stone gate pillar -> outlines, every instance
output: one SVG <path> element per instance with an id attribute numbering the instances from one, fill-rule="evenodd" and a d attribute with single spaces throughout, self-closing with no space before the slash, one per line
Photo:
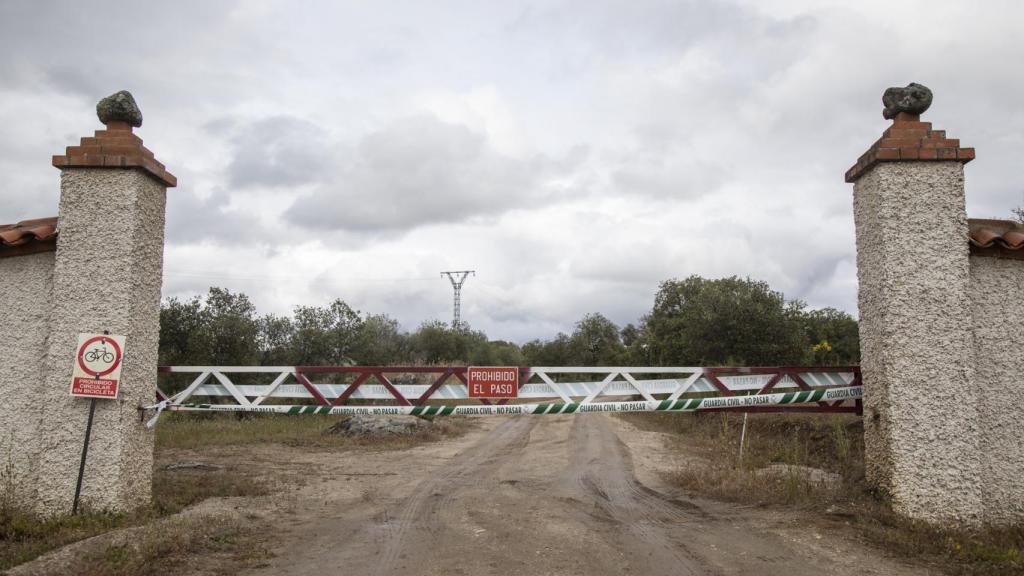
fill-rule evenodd
<path id="1" fill-rule="evenodd" d="M 867 479 L 890 494 L 895 510 L 909 517 L 934 522 L 977 523 L 981 515 L 979 437 L 976 396 L 971 386 L 973 359 L 969 289 L 969 256 L 963 165 L 974 158 L 974 152 L 918 117 L 931 104 L 931 91 L 913 83 L 905 88 L 890 88 L 883 97 L 884 117 L 894 122 L 846 174 L 846 181 L 854 184 L 854 211 L 856 230 L 862 368 L 866 395 L 864 419 Z"/>
<path id="2" fill-rule="evenodd" d="M 97 113 L 106 128 L 68 148 L 63 156 L 53 156 L 53 165 L 61 170 L 59 228 L 53 280 L 51 325 L 45 365 L 46 376 L 39 395 L 41 406 L 36 473 L 37 510 L 44 514 L 64 514 L 71 510 L 87 414 L 88 400 L 68 397 L 77 333 L 109 331 L 127 336 L 119 398 L 98 401 L 82 492 L 82 503 L 89 508 L 122 511 L 150 503 L 154 435 L 141 424 L 138 406 L 153 403 L 156 379 L 166 188 L 176 186 L 176 180 L 132 132 L 142 124 L 142 116 L 129 92 L 120 92 L 99 102 Z"/>

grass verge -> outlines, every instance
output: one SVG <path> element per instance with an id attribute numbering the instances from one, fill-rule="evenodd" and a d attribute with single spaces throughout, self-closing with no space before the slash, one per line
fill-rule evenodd
<path id="1" fill-rule="evenodd" d="M 161 517 L 177 513 L 189 506 L 211 497 L 254 496 L 265 494 L 267 489 L 263 485 L 230 469 L 225 469 L 207 472 L 181 471 L 158 470 L 154 472 L 152 504 L 148 507 L 125 515 L 85 510 L 78 515 L 41 519 L 9 505 L 0 506 L 0 571 L 33 559 L 49 551 L 74 542 L 113 530 L 146 524 Z M 129 567 L 133 563 L 125 559 L 121 564 Z M 118 574 L 134 574 L 134 572 L 110 572 Z M 104 572 L 87 572 L 99 574 Z"/>
<path id="2" fill-rule="evenodd" d="M 87 513 L 76 516 L 41 520 L 9 506 L 0 507 L 0 570 L 4 570 L 35 558 L 48 551 L 70 543 L 114 529 L 128 525 L 130 521 L 128 515 Z"/>
<path id="3" fill-rule="evenodd" d="M 177 518 L 158 527 L 146 526 L 130 540 L 89 551 L 76 560 L 70 568 L 76 574 L 84 576 L 152 576 L 181 573 L 201 563 L 202 574 L 221 575 L 235 574 L 242 567 L 260 564 L 268 555 L 260 546 L 252 547 L 245 545 L 257 531 L 252 525 L 218 515 L 193 515 L 186 518 Z"/>
<path id="4" fill-rule="evenodd" d="M 157 448 L 194 450 L 206 447 L 275 443 L 298 447 L 403 449 L 418 444 L 458 436 L 468 430 L 471 425 L 469 419 L 458 417 L 435 418 L 432 426 L 411 434 L 388 436 L 351 436 L 323 433 L 345 416 L 334 415 L 304 415 L 254 414 L 243 417 L 227 414 L 181 413 L 164 414 L 157 426 L 156 441 Z"/>
<path id="5" fill-rule="evenodd" d="M 627 413 L 619 416 L 642 429 L 671 433 L 680 450 L 692 456 L 674 475 L 672 481 L 690 493 L 725 501 L 800 509 L 810 512 L 827 529 L 851 529 L 860 537 L 893 554 L 926 563 L 949 574 L 968 576 L 1024 574 L 1024 526 L 971 530 L 954 527 L 937 527 L 907 520 L 894 513 L 885 495 L 872 490 L 864 480 L 863 430 L 860 418 L 852 415 L 807 415 L 749 414 L 742 460 L 738 449 L 744 415 L 737 413 L 707 413 L 687 414 Z M 814 468 L 836 476 L 813 473 L 801 467 Z"/>
<path id="6" fill-rule="evenodd" d="M 117 514 L 85 510 L 78 515 L 41 519 L 10 506 L 0 507 L 0 571 L 31 560 L 53 549 L 112 530 L 145 524 L 161 517 L 179 512 L 188 506 L 212 497 L 254 496 L 266 493 L 264 487 L 251 479 L 226 469 L 212 472 L 167 471 L 159 470 L 154 473 L 153 498 L 151 506 L 129 514 Z"/>

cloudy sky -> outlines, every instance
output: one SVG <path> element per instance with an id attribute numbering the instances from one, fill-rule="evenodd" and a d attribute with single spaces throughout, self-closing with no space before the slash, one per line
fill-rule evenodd
<path id="1" fill-rule="evenodd" d="M 1018 71 L 1024 58 L 1024 5 L 1017 2 L 889 2 L 756 1 L 400 2 L 52 2 L 7 0 L 0 10 L 0 223 L 56 214 L 59 175 L 48 159 L 98 127 L 95 102 L 120 88 L 132 91 L 145 115 L 139 134 L 180 182 L 168 195 L 164 296 L 186 296 L 216 285 L 248 293 L 262 312 L 288 313 L 295 304 L 324 304 L 337 297 L 366 312 L 391 314 L 410 329 L 427 319 L 450 319 L 452 290 L 440 270 L 476 269 L 464 288 L 464 319 L 493 337 L 523 341 L 568 330 L 585 312 L 600 311 L 622 325 L 649 311 L 659 281 L 696 274 L 711 277 L 736 275 L 765 280 L 791 298 L 856 313 L 856 279 L 851 194 L 842 174 L 885 128 L 879 96 L 886 87 L 916 81 L 932 87 L 936 98 L 925 118 L 979 152 L 967 170 L 970 215 L 1003 217 L 1024 200 L 1024 77 Z"/>

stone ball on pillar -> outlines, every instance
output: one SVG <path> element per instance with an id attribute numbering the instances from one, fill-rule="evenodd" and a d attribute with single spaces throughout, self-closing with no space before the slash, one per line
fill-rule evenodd
<path id="1" fill-rule="evenodd" d="M 124 89 L 99 101 L 96 107 L 97 116 L 103 124 L 108 125 L 114 122 L 123 122 L 135 128 L 141 127 L 143 119 L 141 111 L 131 93 Z"/>
<path id="2" fill-rule="evenodd" d="M 884 119 L 893 119 L 900 113 L 905 113 L 912 116 L 918 116 L 924 112 L 930 107 L 933 97 L 932 91 L 926 86 L 913 82 L 904 87 L 891 87 L 885 90 L 882 100 L 884 106 L 883 115 Z"/>

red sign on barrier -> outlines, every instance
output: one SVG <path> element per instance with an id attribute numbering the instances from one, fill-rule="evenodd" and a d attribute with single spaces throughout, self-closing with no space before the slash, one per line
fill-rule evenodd
<path id="1" fill-rule="evenodd" d="M 467 372 L 467 385 L 470 398 L 514 398 L 518 397 L 519 379 L 519 367 L 468 367 Z"/>

